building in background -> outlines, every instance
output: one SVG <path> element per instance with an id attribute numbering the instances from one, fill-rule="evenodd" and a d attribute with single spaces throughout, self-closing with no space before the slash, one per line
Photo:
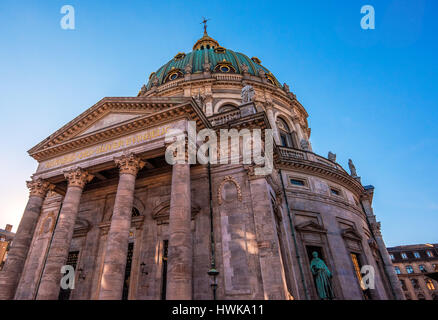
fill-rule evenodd
<path id="1" fill-rule="evenodd" d="M 7 224 L 5 228 L 6 229 L 0 229 L 0 270 L 2 270 L 4 263 L 6 259 L 9 248 L 15 234 L 12 231 L 12 225 L 8 224 Z"/>
<path id="2" fill-rule="evenodd" d="M 438 272 L 438 244 L 418 244 L 416 245 L 407 245 L 388 248 L 389 253 L 403 290 L 407 300 L 438 300 L 438 282 L 429 276 Z"/>
<path id="3" fill-rule="evenodd" d="M 40 165 L 28 184 L 30 195 L 14 244 L 0 278 L 0 299 L 322 299 L 405 299 L 385 245 L 372 206 L 374 187 L 363 185 L 351 159 L 348 173 L 336 160 L 336 155 L 330 152 L 327 157 L 316 154 L 311 145 L 307 111 L 287 85 L 281 84 L 273 73 L 263 65 L 260 59 L 223 47 L 205 31 L 189 52 L 178 52 L 164 65 L 152 72 L 136 97 L 109 97 L 101 100 L 30 150 L 30 154 Z M 189 133 L 189 123 L 195 123 L 197 131 L 207 128 L 219 134 L 226 129 L 272 129 L 275 143 L 273 150 L 274 170 L 266 175 L 256 174 L 260 168 L 256 163 L 218 164 L 182 163 L 171 165 L 166 162 L 165 155 L 169 142 L 165 140 L 166 132 L 177 128 Z M 67 263 L 76 269 L 75 290 L 60 290 L 61 267 Z M 363 284 L 361 270 L 365 266 L 374 268 L 375 286 L 370 289 Z M 319 279 L 331 283 L 321 287 Z"/>

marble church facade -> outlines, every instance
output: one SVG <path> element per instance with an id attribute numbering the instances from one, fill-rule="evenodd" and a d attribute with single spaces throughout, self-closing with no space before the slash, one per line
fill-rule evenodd
<path id="1" fill-rule="evenodd" d="M 112 97 L 103 99 L 31 149 L 29 153 L 38 163 L 38 168 L 27 185 L 30 191 L 29 199 L 0 277 L 0 299 L 7 299 L 221 299 L 319 299 L 310 266 L 312 252 L 317 252 L 332 273 L 332 283 L 335 299 L 405 299 L 384 243 L 372 206 L 374 187 L 362 185 L 352 162 L 350 175 L 339 165 L 333 153 L 326 158 L 312 151 L 306 111 L 286 84 L 281 85 L 276 78 L 259 60 L 222 47 L 205 32 L 189 53 L 179 53 L 165 65 L 151 75 L 136 97 Z M 174 127 L 187 132 L 188 121 L 196 121 L 196 129 L 274 129 L 274 171 L 266 176 L 254 174 L 255 164 L 181 164 L 169 165 L 165 160 L 165 134 Z M 359 266 L 370 265 L 375 269 L 375 289 L 361 289 Z M 70 264 L 75 268 L 75 288 L 70 290 L 60 289 L 61 267 Z M 251 99 L 242 103 L 241 91 L 246 85 L 254 89 Z"/>

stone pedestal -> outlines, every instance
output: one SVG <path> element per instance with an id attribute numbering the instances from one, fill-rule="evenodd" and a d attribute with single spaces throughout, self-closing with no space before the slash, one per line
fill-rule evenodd
<path id="1" fill-rule="evenodd" d="M 167 284 L 167 294 L 166 298 L 169 300 L 188 300 L 192 299 L 192 253 L 191 216 L 191 201 L 190 166 L 188 163 L 182 164 L 173 164 L 172 175 L 171 198 L 169 218 L 169 238 L 168 261 Z"/>
<path id="2" fill-rule="evenodd" d="M 61 269 L 66 263 L 73 234 L 81 197 L 83 189 L 86 183 L 90 181 L 94 177 L 83 170 L 78 168 L 64 173 L 65 177 L 68 181 L 68 186 L 67 190 L 58 219 L 44 269 L 37 295 L 37 300 L 54 300 L 58 298 L 60 287 L 60 281 L 62 277 Z"/>
<path id="3" fill-rule="evenodd" d="M 8 300 L 13 299 L 26 259 L 36 226 L 40 215 L 43 202 L 48 190 L 52 186 L 47 182 L 38 178 L 38 180 L 28 181 L 27 185 L 30 190 L 30 196 L 10 249 L 8 255 L 6 262 L 3 269 L 0 273 L 0 300 Z"/>
<path id="4" fill-rule="evenodd" d="M 108 235 L 104 259 L 104 263 L 99 295 L 99 300 L 120 300 L 122 296 L 128 248 L 129 229 L 131 225 L 132 209 L 134 199 L 135 183 L 137 172 L 146 164 L 132 154 L 114 159 L 120 170 L 120 176 L 110 228 Z"/>

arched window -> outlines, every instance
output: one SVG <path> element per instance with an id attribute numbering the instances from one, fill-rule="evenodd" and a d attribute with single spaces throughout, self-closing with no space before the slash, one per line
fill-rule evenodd
<path id="1" fill-rule="evenodd" d="M 296 148 L 294 132 L 292 132 L 287 124 L 282 118 L 278 118 L 277 121 L 277 125 L 279 133 L 281 144 L 282 146 L 292 148 Z"/>
<path id="2" fill-rule="evenodd" d="M 138 209 L 134 207 L 132 209 L 132 217 L 135 217 L 140 216 L 140 213 Z"/>
<path id="3" fill-rule="evenodd" d="M 425 282 L 428 289 L 432 291 L 435 290 L 435 287 L 432 280 L 430 279 L 425 279 Z"/>
<path id="4" fill-rule="evenodd" d="M 238 110 L 238 108 L 232 105 L 228 104 L 222 106 L 218 109 L 218 113 L 222 113 L 232 111 Z"/>

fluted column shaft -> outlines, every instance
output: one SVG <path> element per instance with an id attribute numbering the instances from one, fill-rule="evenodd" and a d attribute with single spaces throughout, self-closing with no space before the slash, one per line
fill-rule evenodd
<path id="1" fill-rule="evenodd" d="M 172 175 L 171 198 L 169 218 L 169 235 L 168 264 L 166 298 L 169 300 L 188 300 L 192 299 L 192 247 L 191 222 L 191 200 L 190 177 L 190 166 L 188 163 L 180 164 L 173 164 Z"/>
<path id="2" fill-rule="evenodd" d="M 26 182 L 30 192 L 30 196 L 18 228 L 9 251 L 8 256 L 3 269 L 0 273 L 0 300 L 8 300 L 13 299 L 26 259 L 29 249 L 40 214 L 43 202 L 48 190 L 53 186 L 49 183 L 41 179 Z"/>
<path id="3" fill-rule="evenodd" d="M 144 162 L 134 155 L 130 154 L 114 159 L 119 169 L 120 175 L 110 228 L 107 239 L 99 296 L 99 300 L 120 300 L 122 296 L 128 248 L 129 231 L 131 224 L 132 210 L 134 198 L 135 184 L 136 177 L 138 170 L 144 166 Z"/>
<path id="4" fill-rule="evenodd" d="M 67 190 L 58 219 L 44 269 L 37 295 L 37 300 L 54 300 L 58 298 L 60 289 L 60 281 L 62 277 L 61 268 L 66 264 L 73 234 L 81 197 L 84 186 L 88 182 L 94 177 L 89 173 L 79 168 L 64 173 L 68 183 Z"/>

